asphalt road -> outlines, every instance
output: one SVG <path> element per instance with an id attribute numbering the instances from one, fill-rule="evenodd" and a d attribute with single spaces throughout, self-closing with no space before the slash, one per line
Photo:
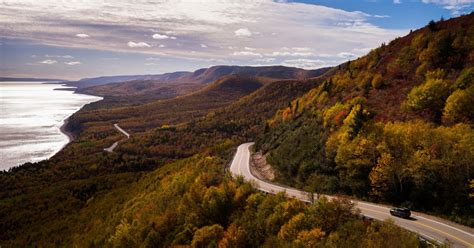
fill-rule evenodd
<path id="1" fill-rule="evenodd" d="M 115 126 L 114 127 L 119 131 L 124 134 L 127 138 L 127 139 L 130 138 L 130 134 L 128 133 L 120 127 L 119 127 L 117 123 L 113 125 Z"/>
<path id="2" fill-rule="evenodd" d="M 128 140 L 130 138 L 130 134 L 128 133 L 120 127 L 119 128 L 118 124 L 114 124 L 114 127 L 120 132 L 126 136 Z M 104 148 L 104 151 L 110 152 L 114 152 L 112 151 L 118 146 L 119 142 L 118 140 L 117 142 L 113 143 L 110 147 L 106 148 Z"/>
<path id="3" fill-rule="evenodd" d="M 360 210 L 362 214 L 368 217 L 379 220 L 384 220 L 390 218 L 399 226 L 410 231 L 417 233 L 421 236 L 429 240 L 441 243 L 448 242 L 454 247 L 463 247 L 474 248 L 474 229 L 456 224 L 445 220 L 440 220 L 439 218 L 420 213 L 412 212 L 412 219 L 404 219 L 391 216 L 389 212 L 390 206 L 381 205 L 359 201 L 353 201 Z M 310 201 L 311 197 L 309 193 L 292 188 L 267 182 L 259 179 L 252 174 L 249 167 L 250 155 L 249 147 L 254 143 L 245 143 L 239 146 L 231 164 L 230 169 L 231 173 L 235 176 L 241 176 L 248 181 L 253 181 L 256 188 L 264 192 L 274 194 L 285 191 L 288 197 L 295 198 L 308 202 Z M 329 198 L 334 197 L 324 195 Z"/>

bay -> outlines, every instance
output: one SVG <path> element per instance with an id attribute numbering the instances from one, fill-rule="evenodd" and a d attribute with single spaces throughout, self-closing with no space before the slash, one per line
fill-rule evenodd
<path id="1" fill-rule="evenodd" d="M 99 97 L 81 94 L 77 94 L 69 90 L 56 90 L 61 89 L 71 88 L 66 86 L 57 84 L 46 84 L 43 82 L 0 82 L 0 170 L 7 170 L 12 167 L 21 165 L 27 162 L 35 162 L 50 158 L 61 149 L 70 141 L 68 136 L 61 132 L 61 127 L 66 119 L 81 108 L 86 104 L 103 99 Z"/>

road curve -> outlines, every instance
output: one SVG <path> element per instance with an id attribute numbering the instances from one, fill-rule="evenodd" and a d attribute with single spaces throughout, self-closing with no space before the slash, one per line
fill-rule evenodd
<path id="1" fill-rule="evenodd" d="M 130 138 L 130 134 L 128 133 L 120 127 L 119 127 L 117 123 L 113 125 L 115 126 L 114 127 L 120 132 L 126 136 L 128 140 Z M 118 146 L 119 142 L 119 141 L 115 142 L 109 147 L 107 148 L 104 148 L 104 151 L 109 152 L 113 152 L 114 149 Z"/>
<path id="2" fill-rule="evenodd" d="M 384 220 L 389 218 L 393 219 L 394 223 L 403 228 L 416 233 L 427 239 L 441 243 L 448 242 L 454 247 L 461 247 L 474 248 L 474 229 L 467 227 L 460 228 L 459 225 L 442 220 L 444 222 L 436 221 L 435 217 L 428 216 L 424 214 L 412 212 L 412 220 L 404 219 L 391 216 L 389 212 L 390 207 L 361 201 L 353 201 L 360 210 L 362 214 L 368 217 L 379 220 Z M 242 176 L 245 180 L 253 182 L 256 188 L 261 191 L 268 193 L 275 194 L 279 192 L 286 192 L 287 197 L 296 198 L 309 203 L 310 199 L 309 193 L 292 188 L 284 186 L 273 184 L 259 179 L 252 174 L 250 170 L 250 147 L 254 143 L 245 143 L 239 146 L 230 167 L 230 171 L 233 176 Z M 332 198 L 330 195 L 325 197 Z"/>

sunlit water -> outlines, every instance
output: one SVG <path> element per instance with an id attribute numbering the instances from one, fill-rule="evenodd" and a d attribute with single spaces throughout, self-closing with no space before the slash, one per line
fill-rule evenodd
<path id="1" fill-rule="evenodd" d="M 68 136 L 62 133 L 60 129 L 63 124 L 65 119 L 77 111 L 83 106 L 88 103 L 100 100 L 102 98 L 80 94 L 76 94 L 71 91 L 59 90 L 53 90 L 60 88 L 68 88 L 65 86 L 54 84 L 44 84 L 40 82 L 0 82 L 0 170 L 6 170 L 11 167 L 17 166 L 29 162 L 35 162 L 49 158 L 59 151 L 61 148 L 69 142 Z"/>

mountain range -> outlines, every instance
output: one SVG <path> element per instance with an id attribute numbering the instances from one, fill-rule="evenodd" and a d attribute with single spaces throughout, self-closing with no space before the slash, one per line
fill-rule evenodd
<path id="1" fill-rule="evenodd" d="M 369 201 L 401 205 L 440 216 L 470 227 L 474 226 L 473 187 L 474 133 L 472 129 L 474 97 L 474 13 L 445 21 L 435 22 L 372 50 L 367 55 L 332 68 L 308 70 L 278 66 L 261 67 L 217 66 L 192 72 L 180 72 L 157 75 L 104 77 L 68 82 L 81 92 L 104 96 L 104 100 L 87 105 L 70 118 L 66 129 L 74 134 L 76 139 L 51 159 L 37 163 L 29 163 L 0 174 L 0 240 L 5 247 L 31 246 L 126 247 L 161 247 L 182 246 L 205 247 L 301 247 L 305 244 L 324 247 L 425 247 L 415 234 L 395 226 L 393 222 L 380 222 L 360 217 L 348 200 L 341 199 L 332 201 L 323 198 L 311 205 L 279 195 L 273 196 L 258 192 L 250 185 L 225 173 L 236 147 L 243 142 L 256 141 L 254 150 L 261 153 L 275 173 L 275 182 L 317 193 L 345 195 Z M 113 125 L 117 124 L 131 135 L 127 140 Z M 115 142 L 121 142 L 112 153 L 103 150 Z"/>

